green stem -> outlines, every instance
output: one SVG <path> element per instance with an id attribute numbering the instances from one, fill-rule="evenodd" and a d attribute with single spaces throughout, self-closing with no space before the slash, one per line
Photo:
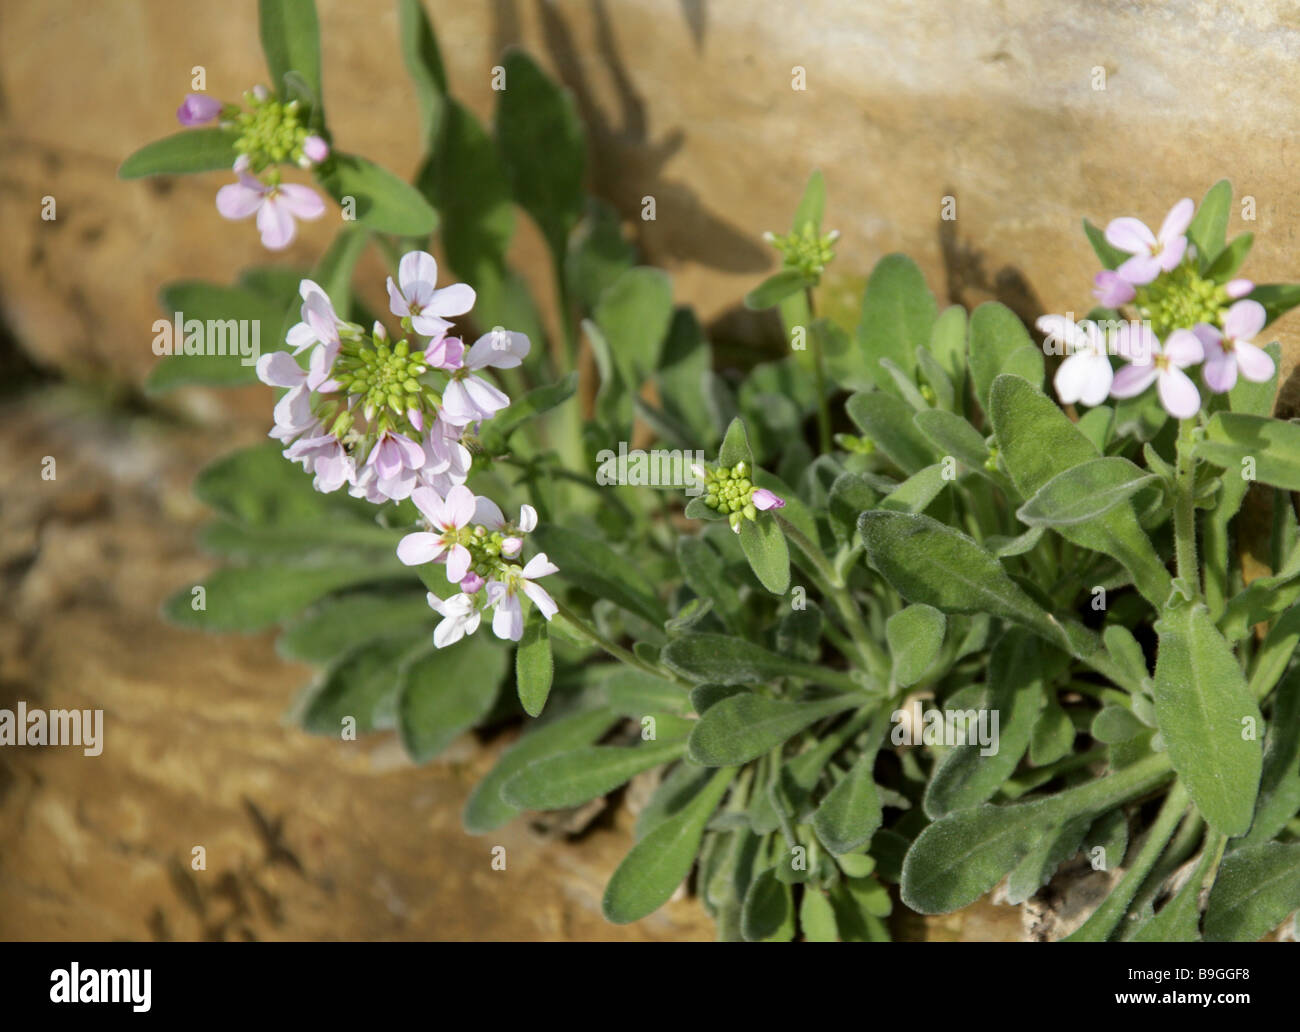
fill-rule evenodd
<path id="1" fill-rule="evenodd" d="M 857 649 L 865 670 L 886 685 L 892 664 L 882 648 L 871 636 L 846 586 L 828 563 L 818 547 L 779 513 L 774 513 L 776 520 L 786 536 L 807 560 L 810 573 L 824 595 L 834 603 Z"/>
<path id="2" fill-rule="evenodd" d="M 826 383 L 821 335 L 815 327 L 814 300 L 812 286 L 805 288 L 809 324 L 809 335 L 811 339 L 816 393 L 818 401 L 818 423 L 820 450 L 822 454 L 829 454 L 831 450 L 831 423 Z"/>
<path id="3" fill-rule="evenodd" d="M 1106 899 L 1079 929 L 1067 937 L 1066 941 L 1106 941 L 1120 922 L 1139 887 L 1159 858 L 1173 833 L 1188 811 L 1189 798 L 1181 782 L 1175 782 L 1168 795 L 1135 860 Z"/>
<path id="4" fill-rule="evenodd" d="M 579 616 L 563 602 L 555 599 L 558 612 L 568 623 L 579 631 L 593 643 L 615 658 L 626 664 L 653 676 L 670 680 L 689 690 L 693 685 L 671 672 L 648 663 L 628 650 L 609 639 L 583 618 Z"/>
<path id="5" fill-rule="evenodd" d="M 1196 545 L 1195 488 L 1195 473 L 1196 461 L 1191 453 L 1193 420 L 1182 420 L 1179 425 L 1175 477 L 1174 521 L 1176 568 L 1179 579 L 1199 597 L 1201 591 Z"/>

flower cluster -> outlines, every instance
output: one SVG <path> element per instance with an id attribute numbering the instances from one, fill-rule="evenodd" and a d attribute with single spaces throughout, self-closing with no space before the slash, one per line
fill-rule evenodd
<path id="1" fill-rule="evenodd" d="M 1053 383 L 1061 402 L 1099 405 L 1109 396 L 1122 399 L 1138 396 L 1155 383 L 1160 403 L 1170 415 L 1182 419 L 1194 417 L 1201 407 L 1201 394 L 1189 371 L 1202 363 L 1202 382 L 1214 394 L 1229 391 L 1240 377 L 1253 382 L 1267 382 L 1274 374 L 1274 361 L 1254 340 L 1268 322 L 1264 306 L 1248 297 L 1255 287 L 1250 280 L 1232 279 L 1221 284 L 1200 274 L 1196 251 L 1186 235 L 1194 215 L 1194 203 L 1185 197 L 1172 208 L 1156 234 L 1135 217 L 1116 218 L 1106 227 L 1105 240 L 1114 248 L 1131 256 L 1116 268 L 1096 274 L 1093 294 L 1102 305 L 1113 308 L 1130 307 L 1137 318 L 1105 327 L 1090 319 L 1075 323 L 1061 314 L 1040 317 L 1037 328 L 1062 346 L 1068 357 L 1060 364 Z M 1116 372 L 1109 359 L 1114 354 L 1128 362 Z"/>
<path id="2" fill-rule="evenodd" d="M 302 114 L 298 100 L 282 101 L 260 85 L 244 94 L 247 110 L 202 94 L 189 93 L 177 111 L 178 122 L 189 128 L 215 123 L 238 134 L 234 146 L 238 156 L 232 168 L 239 179 L 219 189 L 215 203 L 222 216 L 233 221 L 254 215 L 264 246 L 275 251 L 287 247 L 297 233 L 295 219 L 314 220 L 325 213 L 324 201 L 311 187 L 281 182 L 280 164 L 291 163 L 308 170 L 326 160 L 331 152 L 328 143 L 301 123 Z"/>
<path id="3" fill-rule="evenodd" d="M 838 230 L 819 236 L 815 225 L 807 221 L 800 230 L 783 235 L 766 232 L 763 238 L 781 254 L 784 269 L 796 271 L 806 279 L 817 280 L 835 257 L 834 246 L 840 235 Z"/>
<path id="4" fill-rule="evenodd" d="M 445 564 L 448 583 L 459 584 L 460 592 L 444 600 L 430 591 L 428 604 L 444 618 L 435 631 L 434 643 L 441 649 L 476 631 L 484 609 L 493 609 L 492 629 L 499 638 L 518 642 L 523 630 L 522 594 L 532 601 L 548 622 L 558 610 L 554 600 L 535 580 L 559 571 L 542 552 L 525 562 L 520 561 L 525 535 L 537 526 L 537 514 L 531 506 L 522 506 L 518 520 L 509 524 L 494 501 L 474 495 L 465 485 L 456 485 L 443 497 L 427 486 L 417 489 L 411 497 L 429 529 L 404 536 L 396 554 L 406 566 L 435 562 Z"/>
<path id="5" fill-rule="evenodd" d="M 476 630 L 482 608 L 496 608 L 492 626 L 499 637 L 518 640 L 522 632 L 521 592 L 531 599 L 549 621 L 556 608 L 551 598 L 531 581 L 557 571 L 543 553 L 520 565 L 523 537 L 537 526 L 537 512 L 525 505 L 517 522 L 508 524 L 497 505 L 465 488 L 473 457 L 464 441 L 511 400 L 479 374 L 484 368 L 517 368 L 531 349 L 526 335 L 497 328 L 469 347 L 451 335 L 449 317 L 466 314 L 476 301 L 473 289 L 462 283 L 436 288 L 437 265 L 432 255 L 414 250 L 400 259 L 397 283 L 388 278 L 389 305 L 406 335 L 394 341 L 379 322 L 370 331 L 340 318 L 323 290 L 311 280 L 301 281 L 301 320 L 289 330 L 286 342 L 292 350 L 264 354 L 256 366 L 261 381 L 287 390 L 276 405 L 271 436 L 286 445 L 283 455 L 313 474 L 315 489 L 328 493 L 347 485 L 350 494 L 377 504 L 411 498 L 429 529 L 403 537 L 397 555 L 406 565 L 445 562 L 449 581 L 460 585 L 461 593 L 444 602 L 430 593 L 429 605 L 444 617 L 434 638 L 441 648 Z"/>
<path id="6" fill-rule="evenodd" d="M 708 469 L 697 465 L 692 467 L 696 477 L 703 481 L 705 492 L 704 501 L 707 506 L 726 516 L 733 531 L 739 533 L 743 519 L 756 520 L 758 511 L 784 508 L 785 500 L 766 488 L 756 488 L 750 479 L 747 465 L 743 460 L 731 468 Z"/>

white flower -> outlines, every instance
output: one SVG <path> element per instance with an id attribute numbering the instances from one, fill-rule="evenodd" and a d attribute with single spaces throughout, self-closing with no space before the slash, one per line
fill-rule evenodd
<path id="1" fill-rule="evenodd" d="M 1067 357 L 1061 363 L 1054 378 L 1054 387 L 1062 404 L 1071 404 L 1081 401 L 1088 406 L 1096 406 L 1104 402 L 1110 390 L 1113 378 L 1113 370 L 1109 360 L 1104 335 L 1096 323 L 1086 320 L 1077 324 L 1060 315 L 1048 315 L 1037 319 L 1036 326 L 1041 332 L 1063 344 Z"/>
<path id="2" fill-rule="evenodd" d="M 523 567 L 512 567 L 504 575 L 505 579 L 489 581 L 487 587 L 488 606 L 494 606 L 493 631 L 501 639 L 519 641 L 523 630 L 523 615 L 519 595 L 521 591 L 535 604 L 545 619 L 550 620 L 559 609 L 548 593 L 533 581 L 542 577 L 558 572 L 558 568 L 549 561 L 545 553 L 538 553 Z"/>
<path id="3" fill-rule="evenodd" d="M 431 591 L 427 596 L 428 605 L 444 618 L 434 630 L 434 644 L 439 649 L 452 645 L 461 640 L 464 636 L 474 634 L 481 620 L 481 612 L 477 607 L 473 597 L 464 593 L 456 594 L 445 600 L 440 599 Z"/>
<path id="4" fill-rule="evenodd" d="M 403 256 L 399 263 L 399 287 L 390 276 L 387 281 L 391 312 L 400 317 L 409 317 L 414 331 L 424 336 L 437 338 L 445 334 L 452 324 L 445 317 L 465 314 L 472 308 L 475 301 L 475 291 L 466 284 L 454 284 L 441 289 L 436 289 L 437 264 L 432 255 L 422 251 L 412 251 Z"/>
<path id="5" fill-rule="evenodd" d="M 495 329 L 478 339 L 466 354 L 461 368 L 452 373 L 452 378 L 443 392 L 443 416 L 451 423 L 461 426 L 488 419 L 510 404 L 509 397 L 484 379 L 474 374 L 476 370 L 491 367 L 504 369 L 518 367 L 530 351 L 530 341 L 524 333 Z"/>

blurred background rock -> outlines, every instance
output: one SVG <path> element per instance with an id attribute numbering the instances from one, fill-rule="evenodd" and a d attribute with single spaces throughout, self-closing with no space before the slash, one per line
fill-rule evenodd
<path id="1" fill-rule="evenodd" d="M 492 843 L 461 834 L 457 817 L 466 792 L 500 746 L 465 746 L 431 768 L 411 769 L 385 740 L 343 748 L 277 723 L 306 672 L 276 659 L 269 636 L 206 638 L 159 625 L 159 600 L 207 569 L 191 538 L 203 517 L 186 492 L 198 464 L 266 432 L 266 389 L 143 398 L 160 284 L 185 277 L 230 282 L 242 266 L 268 260 L 251 225 L 220 220 L 212 200 L 227 174 L 120 183 L 114 172 L 128 152 L 175 129 L 173 112 L 201 64 L 211 95 L 233 98 L 264 77 L 254 0 L 216 5 L 183 0 L 8 0 L 0 10 L 0 386 L 4 387 L 0 456 L 0 704 L 104 707 L 108 747 L 94 760 L 67 749 L 0 753 L 0 935 L 6 938 L 273 937 L 706 937 L 712 930 L 691 903 L 677 903 L 629 930 L 606 926 L 598 914 L 600 888 L 631 836 L 616 813 L 574 847 L 514 825 Z M 1257 233 L 1245 273 L 1259 282 L 1295 280 L 1300 203 L 1290 166 L 1300 127 L 1300 4 L 1285 2 L 1074 3 L 1015 0 L 988 7 L 933 0 L 724 3 L 713 0 L 428 0 L 454 90 L 485 120 L 492 114 L 491 69 L 505 46 L 522 45 L 573 90 L 589 132 L 589 188 L 623 213 L 647 260 L 673 272 L 678 299 L 722 320 L 772 265 L 760 232 L 784 227 L 810 169 L 826 173 L 829 225 L 843 232 L 835 282 L 849 299 L 877 257 L 901 249 L 917 258 L 942 302 L 1004 301 L 1028 321 L 1045 311 L 1086 311 L 1094 263 L 1078 223 L 1131 213 L 1156 223 L 1179 196 L 1199 197 L 1222 176 L 1254 201 L 1254 222 L 1234 210 L 1228 233 Z M 396 13 L 385 0 L 320 0 L 326 96 L 336 143 L 408 175 L 421 157 L 413 95 L 396 48 Z M 308 267 L 335 231 L 333 210 L 275 260 Z M 521 224 L 517 261 L 544 298 L 547 277 L 537 236 Z M 990 936 L 998 915 L 934 928 L 942 937 Z M 1296 366 L 1295 315 L 1279 324 L 1284 380 Z M 374 299 L 384 274 L 374 260 L 359 272 Z M 508 872 L 491 871 L 487 850 L 507 845 Z M 189 871 L 192 846 L 207 846 L 208 872 Z M 40 479 L 43 456 L 57 457 L 57 480 Z M 644 197 L 656 198 L 656 221 L 639 220 Z M 956 198 L 956 221 L 940 220 L 944 197 Z M 55 198 L 57 219 L 41 219 L 44 197 Z"/>

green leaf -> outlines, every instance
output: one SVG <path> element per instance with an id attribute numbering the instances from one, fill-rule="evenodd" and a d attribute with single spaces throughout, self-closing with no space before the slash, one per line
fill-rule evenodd
<path id="1" fill-rule="evenodd" d="M 949 378 L 959 399 L 958 410 L 963 409 L 967 367 L 967 316 L 965 308 L 960 305 L 952 305 L 940 313 L 932 328 L 927 347 Z"/>
<path id="2" fill-rule="evenodd" d="M 1016 516 L 1026 525 L 1054 527 L 1088 522 L 1110 511 L 1159 478 L 1146 472 L 1128 460 L 1117 455 L 1089 460 L 1063 471 L 1045 483 L 1017 511 Z"/>
<path id="3" fill-rule="evenodd" d="M 765 942 L 790 941 L 795 933 L 795 919 L 791 886 L 781 881 L 775 868 L 767 868 L 758 874 L 751 883 L 745 896 L 741 917 L 741 932 L 746 942 Z"/>
<path id="4" fill-rule="evenodd" d="M 901 887 L 904 904 L 925 914 L 947 913 L 968 905 L 990 890 L 1045 838 L 1074 818 L 1099 815 L 1128 800 L 1146 793 L 1168 779 L 1168 758 L 1156 753 L 1110 775 L 1047 798 L 1008 806 L 983 805 L 950 813 L 926 827 L 911 846 L 903 863 Z"/>
<path id="5" fill-rule="evenodd" d="M 929 342 L 937 314 L 937 305 L 919 269 L 911 259 L 901 254 L 891 254 L 881 259 L 870 274 L 864 295 L 857 338 L 862 357 L 861 374 L 865 380 L 891 392 L 896 389 L 891 379 L 879 363 L 881 358 L 888 358 L 909 375 L 916 370 L 915 350 Z"/>
<path id="6" fill-rule="evenodd" d="M 603 897 L 602 909 L 607 920 L 617 924 L 626 924 L 647 916 L 667 901 L 689 873 L 697 854 L 705 826 L 726 792 L 736 772 L 734 768 L 722 768 L 715 773 L 705 788 L 677 813 L 669 817 L 638 841 L 613 874 Z"/>
<path id="7" fill-rule="evenodd" d="M 745 425 L 742 419 L 736 417 L 730 423 L 719 451 L 718 463 L 721 468 L 731 469 L 743 460 L 752 471 L 754 462 Z"/>
<path id="8" fill-rule="evenodd" d="M 1203 886 L 1210 873 L 1211 866 L 1217 862 L 1219 850 L 1217 846 L 1211 846 L 1211 840 L 1216 839 L 1222 843 L 1222 837 L 1212 836 L 1204 848 L 1201 858 L 1190 876 L 1172 899 L 1165 903 L 1159 912 L 1142 926 L 1132 937 L 1133 942 L 1189 942 L 1200 940 L 1200 899 Z"/>
<path id="9" fill-rule="evenodd" d="M 592 315 L 610 347 L 615 367 L 625 387 L 634 393 L 657 367 L 673 314 L 671 279 L 662 270 L 646 267 L 634 267 L 623 273 L 602 295 Z"/>
<path id="10" fill-rule="evenodd" d="M 209 631 L 254 631 L 282 622 L 332 592 L 357 585 L 401 578 L 406 572 L 394 555 L 392 564 L 355 560 L 319 567 L 273 564 L 250 567 L 227 567 L 214 571 L 195 586 L 204 588 L 200 597 L 191 586 L 183 588 L 165 601 L 163 615 L 176 625 Z M 201 597 L 204 609 L 195 609 Z"/>
<path id="11" fill-rule="evenodd" d="M 595 198 L 588 198 L 586 214 L 569 241 L 565 264 L 565 277 L 569 293 L 587 313 L 593 311 L 604 291 L 636 263 L 636 249 L 624 236 L 621 219 L 616 209 Z"/>
<path id="12" fill-rule="evenodd" d="M 1188 240 L 1197 246 L 1199 267 L 1203 274 L 1208 270 L 1225 246 L 1227 224 L 1232 203 L 1232 189 L 1230 181 L 1223 179 L 1214 184 L 1204 197 L 1187 230 Z"/>
<path id="13" fill-rule="evenodd" d="M 587 746 L 535 761 L 516 774 L 503 786 L 502 795 L 506 802 L 521 809 L 538 810 L 554 810 L 577 806 L 613 791 L 639 773 L 679 758 L 685 749 L 685 740 L 675 739 L 641 741 L 631 746 Z"/>
<path id="14" fill-rule="evenodd" d="M 1000 455 L 1023 498 L 1031 498 L 1053 477 L 1100 457 L 1096 448 L 1046 395 L 1017 375 L 1000 375 L 990 390 L 989 411 L 1000 449 Z M 1163 605 L 1172 587 L 1170 574 L 1139 524 L 1131 504 L 1121 503 L 1091 523 L 1082 525 L 1064 525 L 1053 528 L 1070 542 L 1091 550 L 1115 557 L 1129 570 L 1139 591 L 1154 605 Z"/>
<path id="15" fill-rule="evenodd" d="M 611 664 L 613 671 L 602 685 L 609 706 L 619 714 L 639 720 L 648 714 L 667 713 L 686 715 L 690 710 L 690 698 L 685 689 L 679 684 L 662 677 L 629 667 Z"/>
<path id="16" fill-rule="evenodd" d="M 1116 268 L 1131 256 L 1121 251 L 1108 243 L 1102 230 L 1085 218 L 1083 222 L 1084 231 L 1095 253 L 1105 269 L 1112 270 Z"/>
<path id="17" fill-rule="evenodd" d="M 483 426 L 480 432 L 480 442 L 489 454 L 500 454 L 505 452 L 510 435 L 522 425 L 564 403 L 576 394 L 580 376 L 576 370 L 568 374 L 559 382 L 535 388 L 513 402 Z"/>
<path id="18" fill-rule="evenodd" d="M 568 234 L 581 218 L 584 204 L 583 183 L 585 151 L 581 121 L 570 93 L 547 77 L 529 55 L 515 49 L 504 57 L 506 88 L 499 92 L 495 123 L 497 141 L 515 201 L 534 219 L 549 245 L 558 267 L 563 262 Z"/>
<path id="19" fill-rule="evenodd" d="M 346 211 L 353 210 L 356 219 L 377 232 L 413 237 L 423 237 L 432 233 L 438 224 L 438 215 L 419 191 L 388 171 L 360 156 L 335 152 L 321 169 L 319 177 L 322 186 Z"/>
<path id="20" fill-rule="evenodd" d="M 1256 286 L 1249 296 L 1250 300 L 1255 300 L 1264 306 L 1267 319 L 1266 326 L 1270 324 L 1300 304 L 1300 284 L 1266 284 Z"/>
<path id="21" fill-rule="evenodd" d="M 1248 254 L 1253 243 L 1254 233 L 1246 232 L 1238 236 L 1222 250 L 1209 266 L 1205 274 L 1207 278 L 1217 283 L 1225 283 L 1233 278 Z"/>
<path id="22" fill-rule="evenodd" d="M 237 136 L 233 131 L 215 128 L 196 128 L 183 131 L 148 144 L 128 157 L 118 169 L 118 178 L 126 180 L 155 175 L 176 175 L 229 169 L 233 166 L 236 155 L 234 149 Z"/>
<path id="23" fill-rule="evenodd" d="M 757 311 L 765 310 L 774 307 L 791 295 L 796 294 L 814 285 L 812 281 L 805 278 L 797 269 L 783 269 L 764 280 L 759 286 L 745 295 L 744 304 L 746 308 Z"/>
<path id="24" fill-rule="evenodd" d="M 1262 765 L 1259 799 L 1250 832 L 1240 843 L 1244 845 L 1253 845 L 1270 840 L 1279 833 L 1300 810 L 1300 668 L 1293 668 L 1278 688 L 1274 701 Z"/>
<path id="25" fill-rule="evenodd" d="M 933 664 L 942 646 L 946 627 L 946 617 L 938 610 L 925 604 L 909 605 L 890 616 L 886 623 L 885 632 L 892 660 L 892 676 L 894 683 L 900 687 L 909 687 L 921 679 Z"/>
<path id="26" fill-rule="evenodd" d="M 913 419 L 917 427 L 941 455 L 950 455 L 968 468 L 982 472 L 989 455 L 983 436 L 964 418 L 954 413 L 936 409 L 929 409 L 916 413 Z"/>
<path id="27" fill-rule="evenodd" d="M 440 753 L 459 735 L 482 721 L 492 709 L 507 667 L 507 651 L 496 642 L 480 636 L 466 638 L 452 646 L 427 653 L 406 666 L 400 679 L 398 715 L 403 744 L 409 756 L 417 763 L 427 762 Z"/>
<path id="28" fill-rule="evenodd" d="M 877 749 L 872 745 L 859 756 L 850 769 L 823 798 L 814 815 L 813 826 L 818 838 L 832 854 L 838 855 L 852 852 L 869 842 L 879 828 L 882 821 L 882 805 L 874 776 L 874 766 Z"/>
<path id="29" fill-rule="evenodd" d="M 1244 413 L 1220 412 L 1212 416 L 1205 429 L 1205 437 L 1192 447 L 1196 456 L 1224 469 L 1234 476 L 1241 475 L 1245 469 L 1244 460 L 1253 459 L 1256 480 L 1290 491 L 1300 491 L 1300 424 Z"/>
<path id="30" fill-rule="evenodd" d="M 375 528 L 373 504 L 339 493 L 326 495 L 314 490 L 311 476 L 283 458 L 280 445 L 268 442 L 221 456 L 200 471 L 192 487 L 195 497 L 228 519 L 241 524 L 302 529 L 305 525 L 328 523 L 346 520 L 369 529 Z"/>
<path id="31" fill-rule="evenodd" d="M 617 553 L 601 539 L 553 524 L 543 524 L 534 533 L 534 540 L 555 564 L 565 571 L 565 580 L 600 598 L 605 598 L 657 625 L 661 625 L 669 615 L 650 582 L 630 561 Z"/>
<path id="32" fill-rule="evenodd" d="M 1066 628 L 1041 609 L 1005 572 L 998 560 L 965 535 L 929 517 L 877 510 L 862 513 L 858 525 L 871 564 L 910 602 L 927 604 L 948 613 L 984 613 L 1025 626 L 1049 640 L 1064 644 L 1067 640 Z M 1079 646 L 1076 640 L 1069 647 L 1072 652 Z"/>
<path id="33" fill-rule="evenodd" d="M 1045 373 L 1042 351 L 1035 344 L 1017 315 L 1000 302 L 986 302 L 975 309 L 970 318 L 969 339 L 969 363 L 977 400 L 986 412 L 990 406 L 990 394 L 994 380 L 1002 373 L 1017 374 L 1036 386 L 1042 384 Z"/>
<path id="34" fill-rule="evenodd" d="M 491 771 L 479 781 L 467 801 L 463 815 L 464 828 L 471 834 L 482 834 L 497 829 L 518 815 L 519 809 L 501 798 L 501 787 L 532 762 L 546 757 L 558 755 L 589 744 L 601 738 L 618 719 L 609 708 L 600 707 L 566 714 L 534 727 L 503 753 Z"/>
<path id="35" fill-rule="evenodd" d="M 432 150 L 440 137 L 442 121 L 447 103 L 448 83 L 435 32 L 425 13 L 421 0 L 398 0 L 399 39 L 404 62 L 413 82 L 420 114 L 420 122 L 425 132 L 426 150 Z"/>
<path id="36" fill-rule="evenodd" d="M 314 0 L 259 0 L 259 21 L 261 40 L 274 90 L 278 93 L 284 92 L 285 77 L 290 71 L 297 72 L 313 93 L 318 103 L 322 97 L 319 25 Z"/>
<path id="37" fill-rule="evenodd" d="M 1171 761 L 1198 810 L 1212 828 L 1230 837 L 1244 834 L 1250 827 L 1261 774 L 1262 753 L 1257 735 L 1263 721 L 1232 650 L 1201 603 L 1165 612 L 1156 624 L 1159 640 L 1154 688 L 1157 721 Z"/>
<path id="38" fill-rule="evenodd" d="M 170 339 L 171 353 L 163 356 L 152 370 L 145 388 L 155 394 L 190 385 L 229 387 L 257 383 L 256 362 L 262 350 L 274 350 L 289 298 L 274 300 L 248 287 L 220 285 L 198 281 L 180 281 L 166 285 L 160 293 L 160 304 L 171 326 Z M 204 325 L 194 340 L 204 350 L 221 350 L 227 354 L 186 354 L 184 346 L 187 333 L 184 325 L 193 320 Z M 155 351 L 168 342 L 159 326 L 155 323 Z M 181 316 L 181 333 L 177 334 L 175 320 Z M 241 324 L 248 329 L 241 333 Z"/>
<path id="39" fill-rule="evenodd" d="M 905 473 L 910 475 L 935 462 L 938 456 L 927 438 L 914 422 L 914 411 L 902 399 L 880 391 L 856 393 L 847 400 L 846 411 L 863 433 L 874 442 L 882 453 Z"/>
<path id="40" fill-rule="evenodd" d="M 769 515 L 760 514 L 756 520 L 742 519 L 739 534 L 741 547 L 754 573 L 765 588 L 776 595 L 784 595 L 790 583 L 790 565 L 788 548 L 784 534 L 774 518 Z"/>
<path id="41" fill-rule="evenodd" d="M 1205 939 L 1212 941 L 1256 941 L 1282 923 L 1288 915 L 1300 909 L 1300 842 L 1282 843 L 1263 843 L 1234 851 L 1224 861 L 1209 897 L 1204 921 Z"/>
<path id="42" fill-rule="evenodd" d="M 423 593 L 367 593 L 350 594 L 325 600 L 290 625 L 277 641 L 277 652 L 286 659 L 324 664 L 368 641 L 378 638 L 405 635 L 421 629 L 431 629 L 434 618 Z"/>
<path id="43" fill-rule="evenodd" d="M 516 652 L 516 681 L 519 700 L 528 716 L 537 717 L 542 712 L 551 689 L 554 672 L 554 665 L 546 621 L 535 607 L 530 613 Z"/>
<path id="44" fill-rule="evenodd" d="M 795 233 L 802 233 L 806 225 L 811 225 L 814 233 L 819 235 L 825 210 L 826 192 L 824 178 L 821 170 L 814 170 L 810 176 L 795 212 L 790 230 Z"/>
<path id="45" fill-rule="evenodd" d="M 677 550 L 678 565 L 687 584 L 696 595 L 713 602 L 715 611 L 732 632 L 740 633 L 744 627 L 742 602 L 735 584 L 726 576 L 726 568 L 722 558 L 703 536 L 683 536 L 678 539 Z"/>
<path id="46" fill-rule="evenodd" d="M 664 647 L 661 658 L 665 665 L 697 684 L 713 684 L 730 685 L 767 683 L 781 677 L 791 677 L 858 690 L 856 683 L 845 674 L 817 664 L 802 662 L 767 650 L 746 640 L 726 635 L 707 633 L 687 633 L 674 638 Z"/>
<path id="47" fill-rule="evenodd" d="M 922 512 L 932 504 L 935 499 L 950 482 L 943 463 L 937 463 L 915 473 L 887 495 L 879 503 L 880 508 L 892 511 L 911 513 Z"/>
<path id="48" fill-rule="evenodd" d="M 951 748 L 933 772 L 924 797 L 925 812 L 933 818 L 988 801 L 1012 774 L 1028 747 L 1045 686 L 1045 674 L 1041 643 L 1027 632 L 1013 627 L 1000 638 L 991 655 L 986 694 L 979 709 L 987 712 L 990 723 L 996 714 L 999 724 L 993 727 L 989 743 L 978 741 L 976 729 L 968 721 L 979 712 L 974 709 L 963 709 L 967 722 L 964 744 Z"/>
<path id="49" fill-rule="evenodd" d="M 727 698 L 710 707 L 697 721 L 689 739 L 689 755 L 694 762 L 711 767 L 745 763 L 788 741 L 791 737 L 817 721 L 863 704 L 862 696 L 847 695 L 811 702 L 793 702 L 774 699 L 747 692 Z"/>
<path id="50" fill-rule="evenodd" d="M 799 907 L 799 925 L 807 942 L 840 942 L 834 909 L 825 892 L 819 888 L 810 885 L 805 888 Z"/>
<path id="51" fill-rule="evenodd" d="M 394 727 L 395 707 L 405 666 L 415 651 L 429 648 L 421 634 L 417 639 L 390 638 L 368 643 L 344 657 L 326 673 L 306 703 L 301 720 L 303 728 L 313 734 L 339 737 L 346 728 L 362 733 Z"/>

